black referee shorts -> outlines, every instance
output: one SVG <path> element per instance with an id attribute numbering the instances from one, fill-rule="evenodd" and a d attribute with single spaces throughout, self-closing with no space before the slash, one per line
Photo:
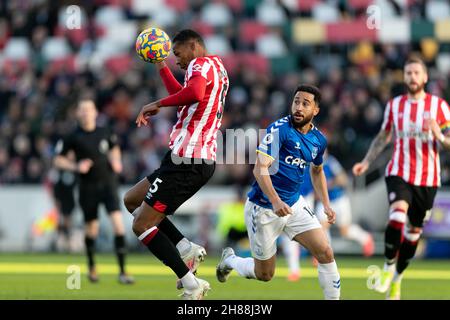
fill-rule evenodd
<path id="1" fill-rule="evenodd" d="M 118 193 L 118 185 L 114 182 L 109 183 L 80 183 L 79 188 L 79 200 L 80 206 L 83 212 L 84 217 L 84 221 L 87 222 L 98 219 L 98 210 L 100 204 L 104 204 L 105 207 L 108 214 L 114 211 L 119 211 L 120 209 Z"/>
<path id="2" fill-rule="evenodd" d="M 408 214 L 409 221 L 412 226 L 422 228 L 424 220 L 428 211 L 432 209 L 434 201 L 437 191 L 437 187 L 426 187 L 416 186 L 408 183 L 398 176 L 389 176 L 385 178 L 388 195 L 388 199 L 390 204 L 397 201 L 402 200 L 406 201 L 409 205 Z"/>
<path id="3" fill-rule="evenodd" d="M 161 166 L 150 175 L 147 178 L 151 185 L 147 194 L 144 200 L 146 203 L 157 211 L 169 215 L 174 213 L 184 202 L 190 198 L 203 186 L 207 183 L 212 176 L 215 170 L 215 162 L 207 160 L 186 158 L 181 158 L 168 151 L 162 161 Z"/>
<path id="4" fill-rule="evenodd" d="M 61 183 L 58 183 L 54 185 L 53 189 L 53 193 L 56 200 L 58 204 L 58 208 L 60 212 L 63 216 L 70 216 L 75 206 L 74 192 L 74 188 L 72 185 L 68 186 Z"/>

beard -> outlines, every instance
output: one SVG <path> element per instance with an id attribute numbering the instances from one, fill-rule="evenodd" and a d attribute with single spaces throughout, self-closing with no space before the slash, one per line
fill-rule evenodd
<path id="1" fill-rule="evenodd" d="M 303 118 L 297 119 L 295 118 L 297 117 L 301 117 L 300 113 L 292 113 L 292 111 L 290 111 L 291 121 L 294 127 L 297 128 L 302 128 L 312 120 L 314 116 L 313 114 L 309 115 L 307 115 L 303 114 Z"/>
<path id="2" fill-rule="evenodd" d="M 416 94 L 424 89 L 425 85 L 425 82 L 422 82 L 422 84 L 413 84 L 415 85 L 408 84 L 406 85 L 408 93 L 412 94 Z"/>

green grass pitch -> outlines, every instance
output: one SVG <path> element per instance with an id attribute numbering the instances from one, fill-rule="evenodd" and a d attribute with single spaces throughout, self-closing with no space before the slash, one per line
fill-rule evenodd
<path id="1" fill-rule="evenodd" d="M 178 300 L 181 292 L 176 290 L 175 285 L 176 278 L 169 269 L 149 254 L 133 254 L 128 257 L 128 271 L 135 277 L 136 283 L 128 286 L 119 284 L 117 280 L 117 266 L 113 255 L 101 254 L 97 255 L 98 271 L 101 281 L 96 284 L 89 283 L 86 277 L 85 256 L 79 255 L 53 254 L 0 254 L 0 299 L 150 299 Z M 219 283 L 215 278 L 215 266 L 220 257 L 208 256 L 205 262 L 200 267 L 198 276 L 210 282 L 212 289 L 206 298 L 212 300 L 270 300 L 285 299 L 289 300 L 322 299 L 322 292 L 318 284 L 317 273 L 309 258 L 301 260 L 302 276 L 299 282 L 290 282 L 286 281 L 287 269 L 284 259 L 279 259 L 274 279 L 267 283 L 240 278 L 234 271 L 227 283 Z M 450 260 L 414 260 L 406 272 L 402 284 L 402 299 L 450 299 Z M 371 265 L 382 266 L 382 258 L 367 259 L 361 258 L 336 257 L 340 271 L 342 287 L 341 294 L 342 299 L 351 300 L 359 299 L 368 300 L 382 300 L 385 296 L 367 288 L 368 273 L 367 268 Z M 71 264 L 81 267 L 81 289 L 68 290 L 66 283 L 69 275 L 66 270 Z"/>

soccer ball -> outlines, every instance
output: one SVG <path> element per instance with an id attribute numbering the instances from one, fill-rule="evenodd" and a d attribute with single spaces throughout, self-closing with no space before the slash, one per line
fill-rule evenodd
<path id="1" fill-rule="evenodd" d="M 169 56 L 172 45 L 169 36 L 162 30 L 158 28 L 149 28 L 142 31 L 137 38 L 136 43 L 136 51 L 140 58 L 146 62 L 155 63 L 160 62 L 164 60 Z"/>

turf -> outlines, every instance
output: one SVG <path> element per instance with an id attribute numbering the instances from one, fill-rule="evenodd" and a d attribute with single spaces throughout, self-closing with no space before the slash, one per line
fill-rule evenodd
<path id="1" fill-rule="evenodd" d="M 0 299 L 121 299 L 178 300 L 181 292 L 175 289 L 175 277 L 170 270 L 148 254 L 136 254 L 128 257 L 128 270 L 137 280 L 134 285 L 120 285 L 117 280 L 117 266 L 113 255 L 98 255 L 97 259 L 100 282 L 96 284 L 89 283 L 86 278 L 85 257 L 81 255 L 44 254 L 0 254 Z M 306 299 L 322 299 L 322 292 L 317 281 L 317 272 L 311 264 L 309 259 L 302 260 L 302 276 L 299 282 L 287 282 L 286 277 L 288 271 L 283 259 L 279 260 L 274 279 L 268 283 L 240 278 L 234 271 L 227 283 L 219 283 L 215 278 L 215 265 L 219 258 L 208 256 L 206 262 L 199 268 L 199 277 L 209 281 L 212 287 L 206 299 L 219 300 L 268 300 L 285 299 L 289 300 Z M 402 284 L 402 299 L 450 299 L 450 260 L 415 260 L 406 272 Z M 368 273 L 367 268 L 371 265 L 382 266 L 382 259 L 372 259 L 337 257 L 342 280 L 341 296 L 347 300 L 383 300 L 385 296 L 367 288 Z M 66 284 L 69 275 L 66 269 L 72 265 L 79 266 L 81 271 L 81 289 L 67 289 Z"/>

